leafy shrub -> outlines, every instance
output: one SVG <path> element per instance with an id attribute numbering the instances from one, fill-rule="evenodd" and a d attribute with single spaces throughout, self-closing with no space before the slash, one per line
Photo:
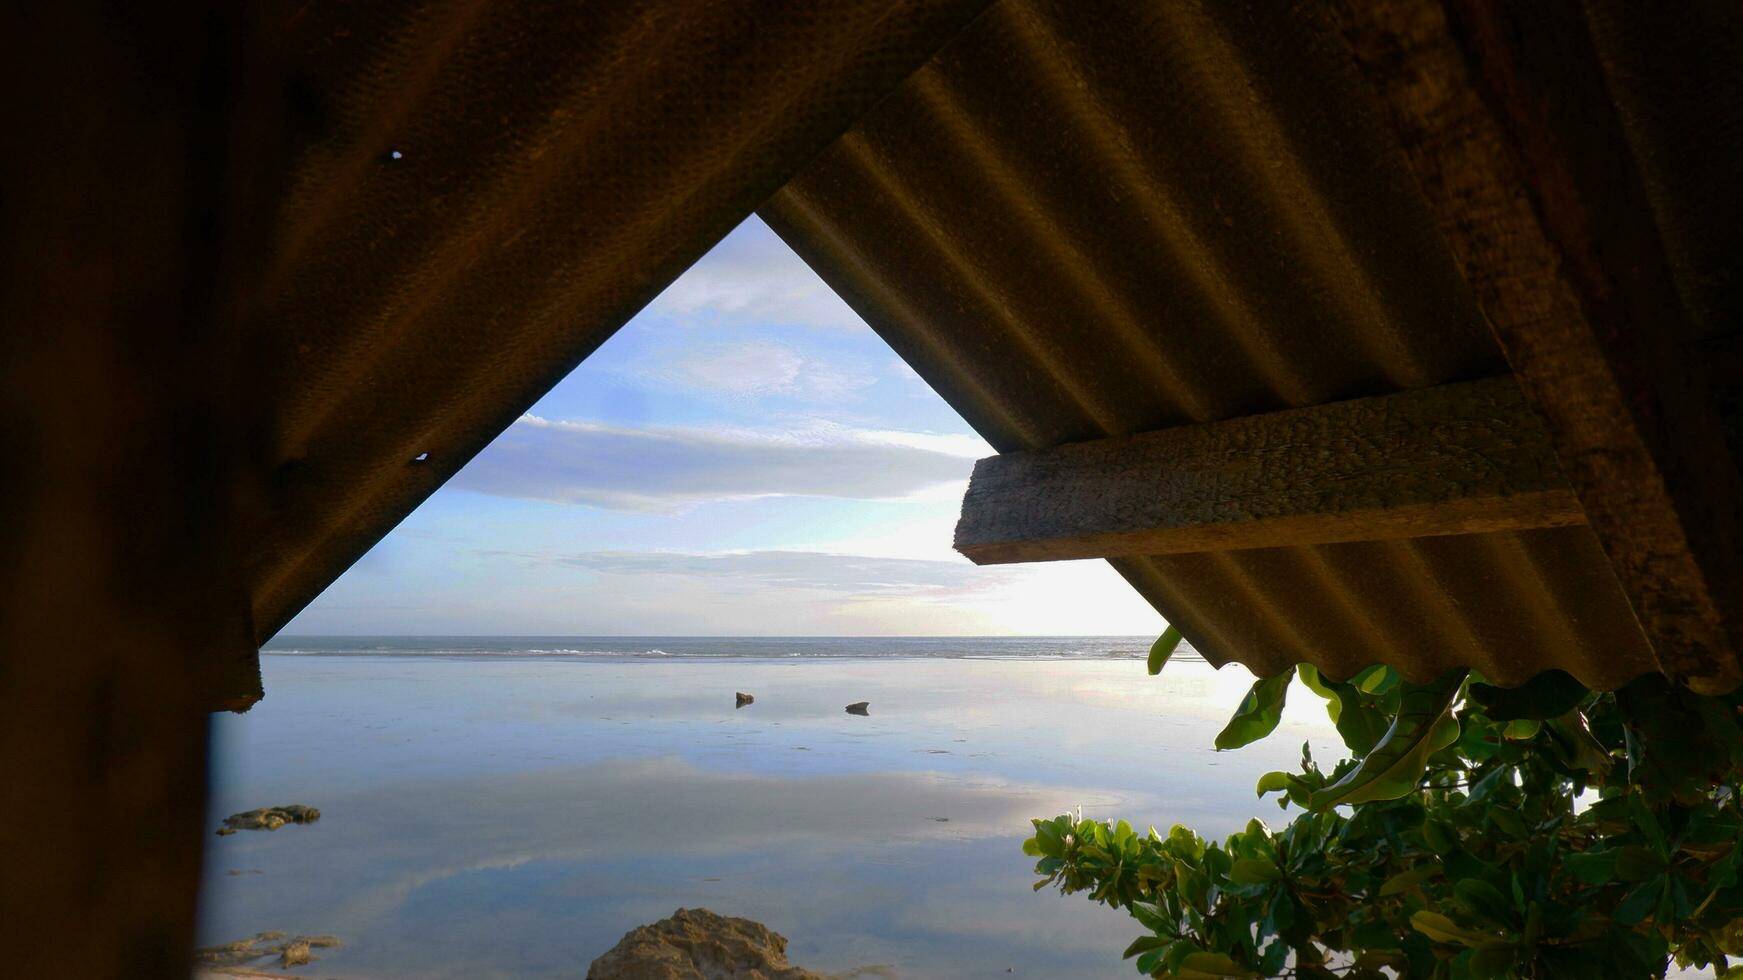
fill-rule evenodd
<path id="1" fill-rule="evenodd" d="M 1307 666 L 1256 683 L 1216 742 L 1219 748 L 1238 748 L 1274 731 L 1294 678 L 1321 698 L 1352 756 L 1326 773 L 1304 747 L 1299 771 L 1264 773 L 1256 791 L 1302 811 L 1279 832 L 1256 820 L 1218 845 L 1179 825 L 1164 835 L 1068 816 L 1034 821 L 1035 835 L 1023 844 L 1045 886 L 1128 911 L 1145 931 L 1125 952 L 1141 973 L 1159 977 L 1448 978 L 1639 978 L 1662 975 L 1670 964 L 1709 966 L 1721 977 L 1743 977 L 1725 958 L 1743 954 L 1743 886 L 1739 882 L 1743 809 L 1738 797 L 1743 755 L 1740 696 L 1698 696 L 1654 674 L 1613 693 L 1593 693 L 1562 672 L 1547 672 L 1520 688 L 1500 690 L 1461 670 L 1427 685 L 1408 684 L 1386 667 L 1373 667 L 1344 682 L 1332 681 Z M 1159 671 L 1179 634 L 1169 631 L 1151 654 L 1151 673 Z"/>

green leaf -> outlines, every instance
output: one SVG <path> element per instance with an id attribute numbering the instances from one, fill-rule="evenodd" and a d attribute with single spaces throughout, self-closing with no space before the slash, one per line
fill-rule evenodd
<path id="1" fill-rule="evenodd" d="M 1399 675 L 1389 667 L 1383 664 L 1375 664 L 1355 675 L 1349 682 L 1363 692 L 1370 694 L 1379 694 L 1390 690 L 1401 681 Z"/>
<path id="2" fill-rule="evenodd" d="M 1176 973 L 1186 958 L 1199 950 L 1198 946 L 1189 940 L 1183 939 L 1170 945 L 1163 955 L 1163 963 L 1170 973 Z"/>
<path id="3" fill-rule="evenodd" d="M 1283 972 L 1286 967 L 1290 950 L 1286 942 L 1279 939 L 1269 944 L 1260 958 L 1260 970 L 1264 976 L 1275 976 Z"/>
<path id="4" fill-rule="evenodd" d="M 1218 750 L 1228 750 L 1242 747 L 1271 733 L 1280 722 L 1288 687 L 1295 674 L 1293 670 L 1255 681 L 1233 717 L 1215 739 L 1215 745 Z"/>
<path id="5" fill-rule="evenodd" d="M 1669 859 L 1668 845 L 1663 829 L 1656 816 L 1639 794 L 1630 794 L 1627 799 L 1629 815 L 1661 858 Z"/>
<path id="6" fill-rule="evenodd" d="M 1656 879 L 1640 884 L 1621 901 L 1612 913 L 1611 918 L 1620 925 L 1631 926 L 1637 923 L 1653 910 L 1663 890 L 1662 880 Z"/>
<path id="7" fill-rule="evenodd" d="M 1353 965 L 1360 969 L 1376 970 L 1381 967 L 1390 967 L 1396 970 L 1408 962 L 1406 956 L 1397 950 L 1383 949 L 1368 949 L 1361 953 L 1356 959 Z"/>
<path id="8" fill-rule="evenodd" d="M 1177 888 L 1181 896 L 1194 908 L 1201 912 L 1209 912 L 1209 883 L 1203 873 L 1183 862 L 1176 862 L 1173 867 Z"/>
<path id="9" fill-rule="evenodd" d="M 1147 658 L 1147 670 L 1149 675 L 1158 675 L 1183 638 L 1179 630 L 1170 624 L 1151 647 Z"/>
<path id="10" fill-rule="evenodd" d="M 1535 737 L 1542 727 L 1543 723 L 1532 719 L 1520 719 L 1506 723 L 1502 731 L 1503 738 L 1510 741 L 1527 741 Z"/>
<path id="11" fill-rule="evenodd" d="M 1600 885 L 1607 883 L 1616 876 L 1617 852 L 1613 850 L 1567 854 L 1562 859 L 1564 867 L 1576 878 L 1589 884 Z"/>
<path id="12" fill-rule="evenodd" d="M 1665 869 L 1665 862 L 1651 849 L 1637 845 L 1630 845 L 1614 850 L 1614 875 L 1624 881 L 1644 881 L 1659 876 Z"/>
<path id="13" fill-rule="evenodd" d="M 1237 885 L 1258 884 L 1280 880 L 1282 876 L 1281 872 L 1271 860 L 1253 858 L 1242 858 L 1234 861 L 1228 878 Z"/>
<path id="14" fill-rule="evenodd" d="M 1335 699 L 1336 695 L 1333 685 L 1337 683 L 1324 680 L 1316 667 L 1307 663 L 1297 665 L 1297 674 L 1307 687 L 1321 698 L 1330 701 Z M 1336 721 L 1335 715 L 1332 720 Z"/>
<path id="15" fill-rule="evenodd" d="M 1360 693 L 1355 688 L 1345 685 L 1346 689 L 1340 693 L 1338 718 L 1334 722 L 1342 740 L 1354 755 L 1363 756 L 1370 752 L 1385 735 L 1389 721 L 1385 714 L 1376 704 L 1373 696 Z"/>
<path id="16" fill-rule="evenodd" d="M 1544 917 L 1542 904 L 1536 901 L 1531 901 L 1527 906 L 1524 936 L 1524 944 L 1528 949 L 1536 946 L 1542 933 L 1543 921 Z"/>
<path id="17" fill-rule="evenodd" d="M 1153 935 L 1149 936 L 1142 936 L 1132 942 L 1122 954 L 1122 959 L 1129 959 L 1143 952 L 1167 947 L 1173 941 L 1163 937 Z"/>
<path id="18" fill-rule="evenodd" d="M 1129 905 L 1128 910 L 1135 919 L 1142 925 L 1153 932 L 1159 934 L 1173 931 L 1175 925 L 1157 904 L 1144 902 L 1134 902 Z"/>
<path id="19" fill-rule="evenodd" d="M 1444 825 L 1439 820 L 1429 819 L 1424 822 L 1422 830 L 1424 841 L 1430 849 L 1437 854 L 1445 855 L 1451 851 L 1458 843 L 1456 832 Z"/>
<path id="20" fill-rule="evenodd" d="M 1352 770 L 1334 784 L 1316 792 L 1311 797 L 1311 807 L 1318 811 L 1338 805 L 1400 798 L 1416 790 L 1431 754 L 1458 740 L 1459 724 L 1449 711 L 1465 672 L 1459 669 L 1427 685 L 1403 685 L 1399 712 L 1381 742 Z"/>
<path id="21" fill-rule="evenodd" d="M 1457 882 L 1454 887 L 1454 894 L 1458 901 L 1476 915 L 1497 921 L 1505 921 L 1503 917 L 1509 905 L 1508 901 L 1495 887 L 1480 879 L 1468 878 Z"/>
<path id="22" fill-rule="evenodd" d="M 1475 950 L 1468 961 L 1468 969 L 1474 980 L 1490 980 L 1490 978 L 1506 978 L 1514 976 L 1513 970 L 1518 958 L 1517 948 L 1508 943 L 1492 943 Z"/>
<path id="23" fill-rule="evenodd" d="M 1287 774 L 1287 785 L 1285 791 L 1288 800 L 1305 809 L 1309 802 L 1312 790 L 1304 779 L 1293 774 Z M 1278 805 L 1283 805 L 1281 800 Z"/>
<path id="24" fill-rule="evenodd" d="M 1387 718 L 1375 706 L 1377 695 L 1365 692 L 1351 682 L 1339 682 L 1326 679 L 1316 668 L 1309 664 L 1300 664 L 1297 668 L 1298 675 L 1309 689 L 1327 701 L 1326 708 L 1328 717 L 1337 727 L 1347 747 L 1359 757 L 1370 751 L 1383 735 L 1387 725 Z"/>
<path id="25" fill-rule="evenodd" d="M 1420 910 L 1411 915 L 1410 922 L 1413 928 L 1435 942 L 1473 947 L 1479 947 L 1495 942 L 1497 936 L 1463 927 L 1447 916 L 1426 910 Z"/>
<path id="26" fill-rule="evenodd" d="M 1442 872 L 1440 865 L 1432 862 L 1420 865 L 1394 875 L 1381 886 L 1379 893 L 1382 897 L 1393 896 L 1410 890 Z"/>
<path id="27" fill-rule="evenodd" d="M 1197 951 L 1187 955 L 1177 968 L 1176 975 L 1184 980 L 1204 980 L 1204 978 L 1250 978 L 1256 976 L 1252 971 L 1242 967 L 1226 954 L 1206 951 Z"/>
<path id="28" fill-rule="evenodd" d="M 1112 832 L 1112 840 L 1114 845 L 1123 849 L 1129 847 L 1130 843 L 1136 839 L 1136 833 L 1126 820 L 1120 819 L 1116 823 Z"/>
<path id="29" fill-rule="evenodd" d="M 1283 791 L 1288 789 L 1290 774 L 1286 772 L 1272 771 L 1261 776 L 1256 785 L 1256 795 L 1262 797 L 1268 792 Z"/>
<path id="30" fill-rule="evenodd" d="M 1052 821 L 1036 820 L 1034 824 L 1037 832 L 1035 839 L 1039 853 L 1049 857 L 1064 857 L 1064 845 L 1062 836 L 1059 829 Z"/>
<path id="31" fill-rule="evenodd" d="M 1672 879 L 1666 876 L 1661 885 L 1660 895 L 1654 915 L 1655 924 L 1662 928 L 1675 922 Z"/>
<path id="32" fill-rule="evenodd" d="M 1547 722 L 1546 726 L 1551 736 L 1551 742 L 1564 765 L 1571 769 L 1588 771 L 1603 779 L 1614 763 L 1604 745 L 1595 738 L 1581 712 L 1576 709 Z"/>
<path id="33" fill-rule="evenodd" d="M 1517 812 L 1509 808 L 1497 806 L 1490 813 L 1491 820 L 1502 830 L 1514 838 L 1524 840 L 1530 838 L 1530 832 L 1524 821 Z"/>
<path id="34" fill-rule="evenodd" d="M 1551 670 L 1540 673 L 1516 688 L 1503 688 L 1483 683 L 1472 683 L 1468 696 L 1482 708 L 1484 715 L 1495 721 L 1535 720 L 1543 721 L 1563 715 L 1574 709 L 1589 692 L 1584 685 L 1563 671 Z"/>

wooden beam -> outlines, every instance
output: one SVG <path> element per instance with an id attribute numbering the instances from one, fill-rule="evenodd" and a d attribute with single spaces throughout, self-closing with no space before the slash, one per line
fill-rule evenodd
<path id="1" fill-rule="evenodd" d="M 0 11 L 0 70 L 13 97 L 0 102 L 0 131 L 31 134 L 29 148 L 0 158 L 0 384 L 10 406 L 0 445 L 9 470 L 0 487 L 0 755 L 7 801 L 0 809 L 0 947 L 7 951 L 6 973 L 18 977 L 187 978 L 192 971 L 200 869 L 212 828 L 206 824 L 209 677 L 220 661 L 246 660 L 253 653 L 239 553 L 253 542 L 235 531 L 234 515 L 249 502 L 246 436 L 258 424 L 256 389 L 229 386 L 238 341 L 227 269 L 244 262 L 255 241 L 229 235 L 230 218 L 261 213 L 242 189 L 253 184 L 231 121 L 268 126 L 287 91 L 283 79 L 256 86 L 246 55 L 274 50 L 285 19 L 276 7 L 200 2 L 133 8 L 92 0 Z"/>
<path id="2" fill-rule="evenodd" d="M 1523 388 L 1546 421 L 1556 452 L 1664 670 L 1700 690 L 1725 691 L 1743 683 L 1743 502 L 1739 473 L 1702 371 L 1650 206 L 1579 5 L 1558 0 L 1529 4 L 1490 3 L 1485 0 L 1343 0 L 1335 5 L 1345 39 L 1396 133 L 1403 155 Z"/>
<path id="3" fill-rule="evenodd" d="M 956 531 L 955 548 L 977 564 L 1170 554 L 1563 526 L 1584 523 L 1583 513 L 1560 470 L 1543 426 L 1511 378 L 1504 377 L 1210 423 L 982 459 L 975 467 Z"/>

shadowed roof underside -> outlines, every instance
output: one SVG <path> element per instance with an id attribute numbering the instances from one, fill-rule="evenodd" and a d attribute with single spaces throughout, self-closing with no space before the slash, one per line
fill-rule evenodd
<path id="1" fill-rule="evenodd" d="M 725 1 L 681 5 L 497 3 L 318 5 L 262 16 L 258 74 L 273 112 L 240 137 L 263 201 L 231 273 L 256 404 L 238 576 L 258 641 L 275 631 L 753 208 L 1000 452 L 1029 450 L 1519 373 L 1527 394 L 1542 395 L 1495 321 L 1498 293 L 1534 305 L 1539 277 L 1554 286 L 1560 263 L 1507 252 L 1511 233 L 1489 219 L 1527 196 L 1477 165 L 1424 174 L 1421 160 L 1457 159 L 1465 117 L 1399 122 L 1400 99 L 1469 112 L 1477 96 L 1441 17 L 1472 2 L 1305 5 L 949 0 L 772 5 Z M 1569 472 L 1591 525 L 1114 559 L 1119 572 L 1210 657 L 1267 673 L 1306 660 L 1337 677 L 1382 660 L 1417 678 L 1467 664 L 1506 684 L 1558 666 L 1601 688 L 1650 670 L 1700 676 L 1701 629 L 1668 660 L 1657 621 L 1707 628 L 1722 615 L 1678 617 L 1679 593 L 1665 586 L 1651 617 L 1636 615 L 1659 556 L 1619 559 L 1614 526 L 1634 519 L 1627 506 L 1592 517 L 1591 473 Z M 1598 54 L 1654 231 L 1675 279 L 1678 343 L 1725 341 L 1741 319 L 1738 196 L 1706 193 L 1739 179 L 1738 16 L 1714 7 L 1666 29 L 1626 3 L 1557 6 Z M 1562 463 L 1599 456 L 1552 423 Z M 237 660 L 234 705 L 248 704 L 252 661 Z M 1495 238 L 1514 266 L 1472 267 Z M 1711 675 L 1728 684 L 1738 665 L 1726 660 Z"/>
<path id="2" fill-rule="evenodd" d="M 576 5 L 462 0 L 450 3 L 313 4 L 283 10 L 283 22 L 262 25 L 285 91 L 285 146 L 265 166 L 284 165 L 284 193 L 262 229 L 261 270 L 246 312 L 258 358 L 258 394 L 273 405 L 256 453 L 265 468 L 265 512 L 247 550 L 255 632 L 264 641 L 638 310 L 973 17 L 987 0 L 911 0 L 832 3 L 732 0 L 678 4 L 598 3 Z"/>
<path id="3" fill-rule="evenodd" d="M 780 235 L 1000 452 L 1028 450 L 1505 374 L 1510 368 L 1332 12 L 1264 3 L 1085 4 L 1063 0 L 1010 0 L 996 5 L 760 210 Z M 1593 687 L 1612 688 L 1659 666 L 1592 528 L 1576 527 L 1114 559 L 1120 573 L 1214 663 L 1241 662 L 1262 676 L 1307 661 L 1338 677 L 1383 661 L 1420 680 L 1465 664 L 1506 685 L 1560 667 Z M 1668 51 L 1629 51 L 1628 6 L 1594 17 L 1633 135 L 1648 143 L 1642 167 L 1687 304 L 1710 334 L 1734 328 L 1738 299 L 1736 203 L 1715 206 L 1697 187 L 1735 185 L 1738 154 L 1722 158 L 1690 141 L 1737 142 L 1736 122 L 1719 134 L 1693 126 Z M 1709 64 L 1726 63 L 1734 48 L 1705 51 Z"/>

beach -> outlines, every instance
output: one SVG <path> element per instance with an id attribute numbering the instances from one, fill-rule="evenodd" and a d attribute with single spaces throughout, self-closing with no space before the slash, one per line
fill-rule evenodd
<path id="1" fill-rule="evenodd" d="M 1256 816 L 1278 826 L 1290 817 L 1252 791 L 1259 773 L 1295 766 L 1305 740 L 1327 761 L 1340 750 L 1317 698 L 1297 698 L 1274 736 L 1234 753 L 1215 753 L 1211 742 L 1252 679 L 1240 666 L 1216 672 L 1185 649 L 1160 677 L 1147 677 L 1141 655 L 1149 638 L 1022 640 L 304 641 L 286 637 L 261 658 L 268 697 L 247 714 L 217 716 L 211 820 L 257 807 L 300 802 L 320 809 L 319 822 L 210 838 L 199 942 L 223 943 L 267 930 L 336 936 L 344 943 L 291 974 L 337 978 L 578 976 L 628 929 L 690 906 L 755 919 L 788 937 L 791 961 L 819 972 L 892 977 L 1136 976 L 1118 954 L 1140 930 L 1125 914 L 1032 888 L 1031 860 L 1019 852 L 1031 818 L 1070 810 L 1222 836 Z M 865 717 L 843 709 L 866 700 Z M 756 700 L 735 708 L 740 690 Z"/>

